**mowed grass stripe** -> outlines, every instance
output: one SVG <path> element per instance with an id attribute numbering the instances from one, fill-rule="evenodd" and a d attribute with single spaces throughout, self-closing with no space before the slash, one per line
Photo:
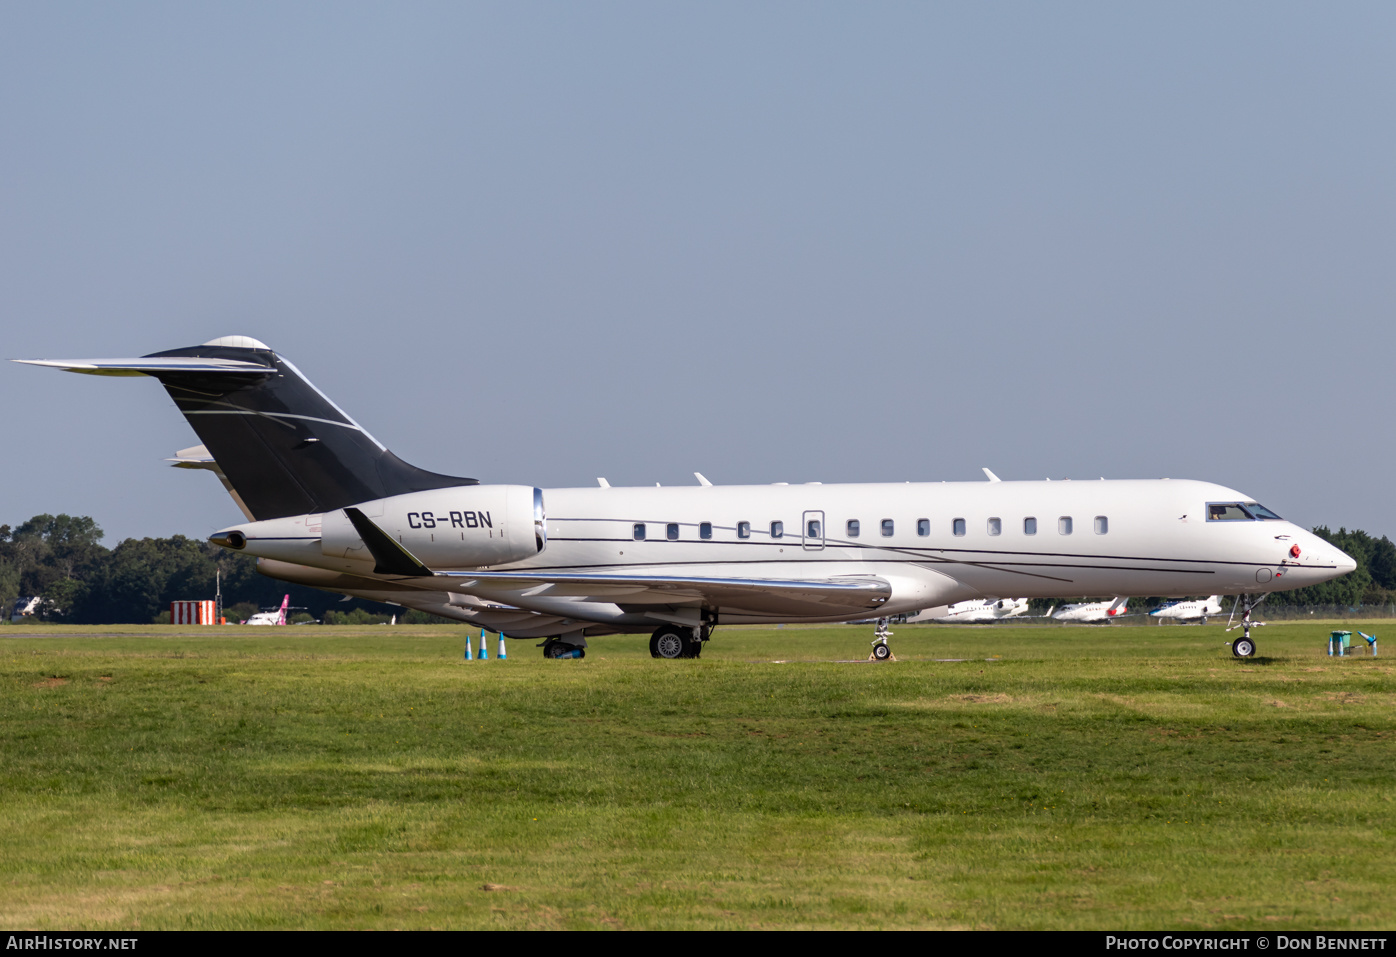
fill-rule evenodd
<path id="1" fill-rule="evenodd" d="M 67 928 L 256 927 L 1253 927 L 1381 928 L 1392 922 L 1393 772 L 1392 670 L 1382 658 L 1328 659 L 1324 623 L 1264 628 L 1258 661 L 1232 661 L 1221 628 L 899 627 L 894 664 L 833 664 L 865 655 L 870 628 L 721 629 L 700 661 L 655 662 L 640 637 L 595 639 L 585 661 L 545 661 L 530 644 L 512 643 L 510 661 L 462 662 L 463 632 L 448 627 L 225 629 L 169 636 L 158 629 L 0 629 L 0 881 L 0 918 L 11 926 Z"/>

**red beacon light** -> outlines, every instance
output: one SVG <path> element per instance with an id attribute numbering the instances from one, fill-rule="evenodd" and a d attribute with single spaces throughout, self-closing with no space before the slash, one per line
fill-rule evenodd
<path id="1" fill-rule="evenodd" d="M 1290 556 L 1295 559 L 1299 558 L 1301 553 L 1301 549 L 1299 545 L 1293 544 L 1289 550 Z"/>

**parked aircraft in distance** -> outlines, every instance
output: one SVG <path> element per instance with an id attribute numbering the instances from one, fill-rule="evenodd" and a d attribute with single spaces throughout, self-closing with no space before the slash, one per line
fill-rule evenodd
<path id="1" fill-rule="evenodd" d="M 88 374 L 153 377 L 161 382 L 204 445 L 177 455 L 176 466 L 212 471 L 247 518 L 209 537 L 222 546 L 258 557 L 260 572 L 277 579 L 430 612 L 520 639 L 543 639 L 544 655 L 572 657 L 599 635 L 648 632 L 655 657 L 696 657 L 718 623 L 834 622 L 888 616 L 1004 594 L 1041 598 L 1118 594 L 1180 596 L 1211 592 L 1256 595 L 1325 581 L 1353 570 L 1355 562 L 1329 543 L 1261 508 L 1241 492 L 1201 481 L 1159 480 L 727 486 L 543 488 L 490 484 L 415 468 L 393 454 L 303 377 L 293 364 L 255 339 L 237 336 L 135 358 L 21 361 Z M 1232 645 L 1238 656 L 1255 653 L 1249 637 Z"/>
<path id="2" fill-rule="evenodd" d="M 1072 622 L 1104 622 L 1126 615 L 1128 597 L 1120 597 L 1110 601 L 1069 604 L 1058 609 L 1051 617 L 1056 620 Z"/>
<path id="3" fill-rule="evenodd" d="M 988 622 L 1020 616 L 1026 613 L 1031 599 L 1016 599 L 975 599 L 924 610 L 914 615 L 907 616 L 906 621 L 912 623 L 931 621 L 950 623 L 973 623 Z"/>
<path id="4" fill-rule="evenodd" d="M 1150 616 L 1161 619 L 1172 619 L 1188 621 L 1198 621 L 1205 625 L 1208 617 L 1223 614 L 1221 595 L 1211 595 L 1208 599 L 1171 602 L 1148 612 Z"/>
<path id="5" fill-rule="evenodd" d="M 241 624 L 256 626 L 279 626 L 287 624 L 287 612 L 289 600 L 289 593 L 283 597 L 283 601 L 279 609 L 256 613 Z"/>
<path id="6" fill-rule="evenodd" d="M 11 614 L 12 622 L 21 622 L 25 617 L 36 616 L 40 613 L 43 599 L 39 596 L 22 597 L 15 599 Z"/>

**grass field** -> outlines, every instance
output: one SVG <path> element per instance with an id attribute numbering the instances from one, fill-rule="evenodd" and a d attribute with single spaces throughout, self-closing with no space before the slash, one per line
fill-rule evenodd
<path id="1" fill-rule="evenodd" d="M 1327 623 L 1273 625 L 1258 632 L 1261 659 L 1233 661 L 1220 628 L 899 627 L 893 664 L 838 663 L 866 656 L 871 627 L 720 629 L 700 661 L 654 662 L 642 637 L 597 638 L 584 661 L 545 661 L 531 643 L 512 643 L 509 661 L 462 662 L 460 628 L 0 628 L 0 923 L 12 928 L 654 928 L 733 927 L 1162 928 L 1389 928 L 1396 920 L 1396 718 L 1391 665 L 1383 658 L 1329 659 L 1324 652 Z"/>

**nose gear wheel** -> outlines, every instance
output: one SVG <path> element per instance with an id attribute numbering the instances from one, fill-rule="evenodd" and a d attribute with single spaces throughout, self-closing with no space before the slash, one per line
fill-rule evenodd
<path id="1" fill-rule="evenodd" d="M 897 660 L 886 640 L 894 634 L 889 630 L 890 618 L 884 617 L 877 620 L 872 647 L 868 661 L 880 661 Z"/>
<path id="2" fill-rule="evenodd" d="M 1238 595 L 1234 604 L 1226 630 L 1228 633 L 1237 627 L 1243 629 L 1243 636 L 1231 642 L 1232 653 L 1235 658 L 1253 658 L 1256 653 L 1256 645 L 1250 634 L 1252 627 L 1264 626 L 1265 622 L 1253 621 L 1251 617 L 1252 610 L 1267 598 L 1265 593 L 1256 598 L 1248 595 Z M 1235 620 L 1236 611 L 1239 606 L 1243 610 L 1240 620 Z"/>

